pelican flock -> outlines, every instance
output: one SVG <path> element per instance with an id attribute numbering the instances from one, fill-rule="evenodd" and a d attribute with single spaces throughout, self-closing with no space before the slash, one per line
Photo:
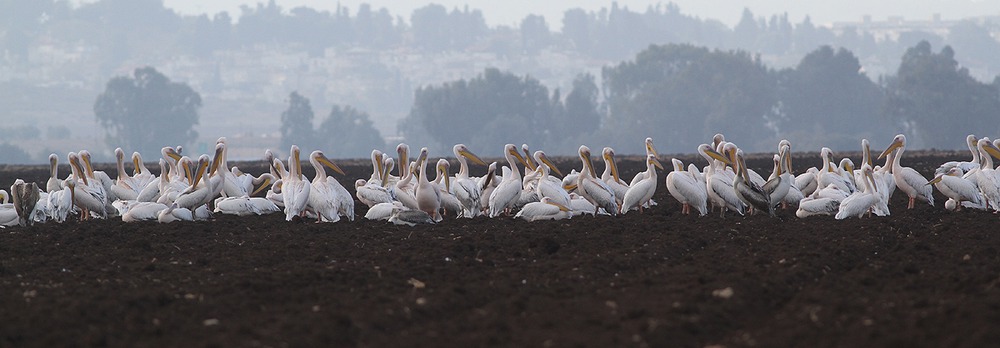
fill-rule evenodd
<path id="1" fill-rule="evenodd" d="M 614 149 L 606 147 L 600 152 L 604 163 L 603 175 L 598 176 L 590 148 L 584 145 L 577 152 L 582 167 L 565 175 L 541 149 L 532 154 L 527 146 L 504 145 L 501 162 L 487 163 L 463 144 L 453 145 L 452 160 L 440 157 L 432 164 L 433 180 L 426 171 L 432 154 L 424 147 L 412 163 L 407 143 L 396 146 L 397 159 L 373 149 L 371 176 L 355 179 L 354 193 L 347 190 L 336 176 L 328 175 L 327 169 L 343 177 L 346 172 L 317 149 L 307 157 L 316 174 L 310 179 L 303 174 L 300 147 L 292 145 L 286 162 L 276 157 L 270 149 L 264 153 L 267 172 L 256 176 L 228 166 L 226 138 L 217 140 L 214 156 L 204 154 L 193 157 L 181 155 L 180 148 L 164 147 L 161 152 L 159 177 L 147 168 L 137 152 L 127 162 L 123 148 L 115 149 L 117 178 L 94 169 L 89 151 L 68 152 L 69 176 L 59 177 L 59 155 L 51 154 L 49 175 L 44 186 L 19 179 L 8 190 L 0 190 L 0 226 L 30 225 L 34 223 L 116 218 L 126 222 L 155 221 L 164 222 L 209 220 L 217 214 L 244 216 L 284 212 L 286 221 L 309 219 L 321 222 L 354 221 L 356 216 L 406 225 L 439 223 L 447 218 L 517 218 L 529 221 L 572 219 L 584 215 L 611 217 L 631 212 L 646 213 L 657 205 L 652 198 L 661 185 L 681 204 L 680 214 L 706 216 L 717 210 L 724 219 L 726 214 L 779 216 L 775 213 L 791 208 L 799 219 L 823 214 L 839 219 L 890 215 L 888 203 L 897 188 L 907 196 L 907 209 L 913 209 L 918 201 L 934 206 L 934 188 L 947 198 L 944 207 L 950 210 L 974 209 L 1000 211 L 1000 177 L 993 161 L 1000 158 L 1000 147 L 988 138 L 969 135 L 966 139 L 972 161 L 953 161 L 942 164 L 930 179 L 903 164 L 907 137 L 897 134 L 882 153 L 873 157 L 868 139 L 862 139 L 860 169 L 849 158 L 836 159 L 832 149 L 820 148 L 821 163 L 800 173 L 793 172 L 791 143 L 782 139 L 772 157 L 773 171 L 766 179 L 747 166 L 743 149 L 720 134 L 694 149 L 705 160 L 700 167 L 671 158 L 672 170 L 663 176 L 656 171 L 664 169 L 651 137 L 645 139 L 644 169 L 627 182 L 621 178 Z M 367 214 L 356 213 L 355 201 L 367 207 Z M 474 177 L 473 169 L 485 175 Z M 884 165 L 874 164 L 885 157 Z M 449 173 L 455 162 L 458 170 Z"/>

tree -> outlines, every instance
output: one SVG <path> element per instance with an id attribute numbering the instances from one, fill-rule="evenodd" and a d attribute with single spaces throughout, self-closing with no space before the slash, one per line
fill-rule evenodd
<path id="1" fill-rule="evenodd" d="M 196 139 L 197 133 L 192 127 L 198 123 L 198 110 L 202 104 L 201 96 L 185 83 L 171 82 L 168 78 L 151 67 L 135 69 L 132 77 L 115 77 L 108 82 L 105 90 L 97 99 L 94 105 L 96 119 L 106 132 L 105 142 L 111 148 L 120 147 L 145 154 L 158 154 L 163 146 L 188 143 Z"/>
<path id="2" fill-rule="evenodd" d="M 887 79 L 886 88 L 888 96 L 885 105 L 885 112 L 906 125 L 906 133 L 914 139 L 912 143 L 915 148 L 951 149 L 964 147 L 963 137 L 972 131 L 983 135 L 996 134 L 1000 113 L 1000 99 L 995 86 L 979 82 L 970 76 L 968 69 L 961 67 L 955 59 L 952 47 L 946 46 L 938 53 L 932 53 L 930 42 L 922 41 L 915 46 L 908 49 L 904 55 L 896 75 Z"/>
<path id="3" fill-rule="evenodd" d="M 328 156 L 338 158 L 367 158 L 372 149 L 384 149 L 386 145 L 384 140 L 378 131 L 374 127 L 369 115 L 350 106 L 343 106 L 335 105 L 326 119 L 321 123 L 317 135 L 317 140 L 321 143 L 319 147 L 325 151 Z"/>
<path id="4" fill-rule="evenodd" d="M 3 143 L 0 143 L 0 163 L 7 164 L 24 164 L 33 163 L 30 155 L 22 148 L 4 141 Z"/>
<path id="5" fill-rule="evenodd" d="M 315 139 L 313 125 L 314 114 L 311 107 L 309 99 L 302 96 L 294 90 L 289 96 L 289 106 L 281 115 L 281 123 L 280 130 L 282 137 L 282 149 L 289 149 L 294 144 L 303 149 L 310 149 L 315 147 Z"/>

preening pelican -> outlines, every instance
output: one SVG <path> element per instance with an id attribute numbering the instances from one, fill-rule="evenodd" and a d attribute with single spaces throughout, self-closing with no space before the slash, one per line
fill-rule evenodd
<path id="1" fill-rule="evenodd" d="M 489 206 L 489 198 L 501 180 L 501 179 L 496 176 L 497 162 L 491 162 L 488 167 L 486 175 L 475 179 L 481 190 L 481 195 L 480 203 L 482 212 L 488 212 Z"/>
<path id="2" fill-rule="evenodd" d="M 605 169 L 600 179 L 605 182 L 608 186 L 614 192 L 617 203 L 620 207 L 625 194 L 630 187 L 620 177 L 615 158 L 615 153 L 613 149 L 609 147 L 605 147 L 602 151 L 602 157 L 605 163 Z"/>
<path id="3" fill-rule="evenodd" d="M 973 182 L 962 177 L 963 171 L 959 166 L 953 166 L 946 172 L 938 175 L 933 179 L 928 182 L 934 185 L 943 195 L 960 203 L 967 202 L 977 206 L 985 206 L 983 197 L 978 188 Z M 961 210 L 963 204 L 957 204 L 955 209 Z"/>
<path id="4" fill-rule="evenodd" d="M 515 218 L 521 218 L 527 221 L 552 220 L 558 220 L 572 218 L 571 209 L 564 205 L 554 202 L 551 197 L 544 197 L 538 202 L 532 202 L 525 205 L 515 216 Z"/>
<path id="5" fill-rule="evenodd" d="M 854 216 L 859 218 L 872 210 L 874 206 L 880 202 L 880 198 L 875 191 L 872 176 L 872 168 L 865 163 L 862 167 L 862 171 L 864 175 L 863 185 L 863 190 L 855 192 L 843 200 L 840 205 L 835 218 L 839 220 Z"/>
<path id="6" fill-rule="evenodd" d="M 656 168 L 664 169 L 657 159 L 655 155 L 649 154 L 646 158 L 647 169 L 644 178 L 628 188 L 622 200 L 621 211 L 623 215 L 628 211 L 632 209 L 637 208 L 642 212 L 644 204 L 648 202 L 655 193 L 658 182 L 658 177 L 656 173 Z"/>
<path id="7" fill-rule="evenodd" d="M 832 160 L 833 153 L 831 149 L 825 147 L 821 149 L 821 156 L 824 164 L 817 175 L 817 180 L 818 188 L 826 187 L 831 184 L 836 185 L 841 190 L 852 194 L 856 189 L 852 182 L 847 180 L 845 177 L 838 172 L 838 167 L 833 165 Z"/>
<path id="8" fill-rule="evenodd" d="M 543 151 L 539 150 L 534 153 L 533 157 L 538 164 L 538 169 L 541 173 L 535 188 L 537 196 L 541 199 L 549 196 L 552 202 L 565 206 L 569 206 L 570 196 L 562 186 L 561 180 L 559 180 L 550 176 L 550 171 L 555 171 L 559 174 L 559 171 Z"/>
<path id="9" fill-rule="evenodd" d="M 521 176 L 515 160 L 524 164 L 525 161 L 517 150 L 514 144 L 506 144 L 504 150 L 504 156 L 508 163 L 510 171 L 504 169 L 502 180 L 492 192 L 489 198 L 489 217 L 495 217 L 504 212 L 509 214 L 509 210 L 516 202 L 523 188 L 523 184 Z"/>
<path id="10" fill-rule="evenodd" d="M 684 170 L 682 162 L 678 159 L 672 157 L 673 171 L 667 174 L 665 182 L 669 193 L 682 204 L 682 214 L 689 215 L 693 205 L 698 211 L 700 216 L 704 216 L 708 213 L 707 208 L 707 186 L 694 177 L 692 173 Z"/>
<path id="11" fill-rule="evenodd" d="M 746 206 L 739 198 L 736 194 L 731 181 L 725 174 L 722 169 L 727 164 L 733 164 L 730 160 L 706 144 L 702 144 L 697 149 L 698 153 L 707 160 L 709 164 L 706 168 L 705 174 L 706 186 L 706 190 L 709 201 L 712 205 L 720 208 L 721 216 L 724 217 L 727 209 L 732 210 L 744 216 Z"/>
<path id="12" fill-rule="evenodd" d="M 370 208 L 375 205 L 381 203 L 390 203 L 395 200 L 389 190 L 380 184 L 375 184 L 378 183 L 385 182 L 385 180 L 377 179 L 373 182 L 367 181 L 363 179 L 358 179 L 355 183 L 356 195 L 359 200 Z M 383 179 L 387 174 L 383 169 Z"/>
<path id="13" fill-rule="evenodd" d="M 114 185 L 109 188 L 115 196 L 122 200 L 137 200 L 140 190 L 144 188 L 139 186 L 132 177 L 128 175 L 124 167 L 124 152 L 120 147 L 115 149 L 117 177 L 114 181 Z"/>
<path id="14" fill-rule="evenodd" d="M 133 152 L 131 159 L 133 163 L 133 171 L 132 178 L 136 186 L 140 192 L 152 182 L 156 179 L 156 176 L 151 173 L 146 167 L 139 152 Z"/>
<path id="15" fill-rule="evenodd" d="M 382 152 L 377 149 L 373 149 L 371 153 L 371 158 L 373 169 L 372 175 L 370 177 L 366 182 L 381 186 L 384 180 L 386 180 L 387 175 L 383 173 L 384 171 L 384 163 L 383 159 L 384 155 Z"/>
<path id="16" fill-rule="evenodd" d="M 300 150 L 297 145 L 292 145 L 290 150 L 289 167 L 288 175 L 281 178 L 282 182 L 281 190 L 286 216 L 286 221 L 291 221 L 293 217 L 302 215 L 308 206 L 310 193 L 312 187 L 311 183 L 303 180 L 301 176 L 301 167 Z"/>
<path id="17" fill-rule="evenodd" d="M 308 201 L 308 205 L 313 212 L 317 214 L 317 223 L 324 222 L 338 222 L 343 215 L 353 222 L 354 201 L 349 192 L 334 178 L 327 175 L 324 166 L 344 176 L 343 170 L 327 158 L 322 151 L 316 150 L 310 154 L 310 161 L 315 171 L 315 176 L 311 184 Z"/>
<path id="18" fill-rule="evenodd" d="M 81 219 L 89 219 L 92 213 L 102 219 L 107 217 L 106 204 L 106 197 L 104 189 L 100 183 L 90 180 L 84 170 L 80 163 L 80 158 L 76 153 L 70 152 L 67 157 L 71 167 L 74 177 L 68 180 L 72 190 L 73 202 L 82 209 Z"/>
<path id="19" fill-rule="evenodd" d="M 463 144 L 456 144 L 453 148 L 453 152 L 460 166 L 451 183 L 451 192 L 459 201 L 463 207 L 463 211 L 458 215 L 471 218 L 481 214 L 481 207 L 482 189 L 469 175 L 469 166 L 467 160 L 486 167 L 486 163 L 473 153 Z"/>
<path id="20" fill-rule="evenodd" d="M 592 162 L 590 149 L 586 145 L 581 145 L 578 151 L 579 156 L 584 165 L 585 169 L 580 174 L 577 179 L 576 188 L 578 193 L 597 207 L 602 208 L 609 214 L 614 215 L 618 214 L 618 208 L 617 199 L 612 189 L 603 181 L 598 179 Z"/>
<path id="21" fill-rule="evenodd" d="M 455 213 L 458 216 L 462 216 L 464 208 L 462 204 L 455 195 L 451 193 L 452 187 L 454 185 L 449 175 L 450 162 L 444 158 L 438 160 L 436 167 L 436 178 L 430 183 L 438 189 L 441 206 L 444 215 L 450 211 Z"/>
<path id="22" fill-rule="evenodd" d="M 81 150 L 79 153 L 80 162 L 85 170 L 84 174 L 89 176 L 90 180 L 98 182 L 104 188 L 105 194 L 105 199 L 106 211 L 111 208 L 110 203 L 118 198 L 114 194 L 111 189 L 115 182 L 104 172 L 94 170 L 91 159 L 91 155 L 88 150 Z"/>
<path id="23" fill-rule="evenodd" d="M 925 201 L 932 206 L 934 205 L 932 189 L 928 184 L 928 180 L 922 176 L 915 170 L 909 167 L 905 167 L 901 166 L 900 161 L 905 149 L 906 140 L 904 135 L 900 134 L 895 136 L 893 141 L 889 146 L 878 158 L 882 158 L 891 152 L 896 151 L 895 157 L 892 166 L 893 175 L 897 186 L 900 190 L 906 193 L 909 198 L 908 205 L 908 209 L 913 209 L 916 198 Z"/>
<path id="24" fill-rule="evenodd" d="M 658 159 L 660 158 L 653 144 L 653 138 L 647 137 L 644 142 L 645 148 L 645 152 L 646 156 L 652 155 Z M 643 178 L 644 172 L 639 172 L 633 177 L 628 186 L 630 187 Z"/>
<path id="25" fill-rule="evenodd" d="M 208 169 L 210 160 L 208 156 L 203 154 L 198 158 L 198 165 L 193 176 L 194 179 L 190 185 L 176 197 L 173 202 L 177 204 L 179 208 L 184 208 L 192 211 L 201 206 L 206 204 L 212 200 L 214 196 L 212 190 L 211 184 L 208 180 Z"/>
<path id="26" fill-rule="evenodd" d="M 416 168 L 409 170 L 397 181 L 393 184 L 389 187 L 391 195 L 409 209 L 419 209 L 415 195 L 413 191 L 408 188 L 414 187 L 412 182 Z M 394 159 L 390 158 L 386 158 L 386 165 L 393 165 Z"/>
<path id="27" fill-rule="evenodd" d="M 770 193 L 775 185 L 769 182 L 765 185 L 773 188 L 762 187 L 751 181 L 743 157 L 742 152 L 734 146 L 727 146 L 727 151 L 731 157 L 731 162 L 735 164 L 737 175 L 733 182 L 733 187 L 738 197 L 746 204 L 753 207 L 758 210 L 767 212 L 769 216 L 775 217 L 774 206 L 770 199 Z"/>

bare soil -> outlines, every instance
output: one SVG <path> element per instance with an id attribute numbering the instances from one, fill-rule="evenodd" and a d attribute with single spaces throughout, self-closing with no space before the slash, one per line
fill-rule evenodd
<path id="1" fill-rule="evenodd" d="M 0 230 L 0 346 L 269 346 L 402 347 L 413 346 L 700 347 L 718 345 L 732 347 L 969 347 L 996 346 L 1000 340 L 1000 217 L 986 211 L 945 212 L 940 194 L 935 208 L 923 203 L 905 211 L 905 196 L 897 190 L 890 217 L 836 221 L 831 217 L 795 218 L 793 210 L 779 211 L 780 220 L 762 216 L 685 216 L 663 186 L 661 173 L 656 208 L 619 217 L 580 217 L 565 221 L 529 223 L 512 219 L 449 219 L 437 225 L 406 227 L 363 220 L 364 206 L 358 203 L 358 220 L 335 223 L 286 222 L 280 214 L 257 217 L 218 216 L 210 222 L 126 224 L 116 220 L 44 224 Z M 908 154 L 903 163 L 928 174 L 940 163 L 965 157 L 957 154 Z M 41 167 L 0 167 L 0 183 L 10 184 L 16 176 L 43 183 L 48 171 Z M 365 161 L 344 163 L 349 176 L 340 180 L 353 191 L 353 179 L 369 176 Z M 640 160 L 628 159 L 619 164 L 626 178 L 640 170 Z M 820 162 L 814 154 L 796 156 L 798 170 Z M 770 172 L 769 159 L 759 157 L 749 164 Z M 577 160 L 565 159 L 561 168 L 580 167 Z"/>

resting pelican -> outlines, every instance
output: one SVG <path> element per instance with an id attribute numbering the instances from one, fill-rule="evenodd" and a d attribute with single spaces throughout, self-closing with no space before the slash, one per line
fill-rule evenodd
<path id="1" fill-rule="evenodd" d="M 375 205 L 381 203 L 391 203 L 394 199 L 388 189 L 384 187 L 362 179 L 358 179 L 355 183 L 355 188 L 357 199 L 370 208 Z"/>
<path id="2" fill-rule="evenodd" d="M 841 204 L 841 200 L 833 198 L 827 197 L 820 198 L 806 197 L 799 202 L 799 206 L 796 212 L 796 216 L 800 218 L 816 215 L 833 215 L 837 213 Z"/>
<path id="3" fill-rule="evenodd" d="M 915 170 L 909 167 L 902 167 L 900 163 L 901 158 L 905 150 L 905 144 L 906 140 L 904 135 L 900 134 L 895 136 L 893 141 L 889 146 L 878 158 L 882 158 L 892 151 L 896 151 L 895 157 L 892 166 L 893 175 L 896 182 L 897 187 L 908 195 L 909 199 L 908 204 L 908 209 L 913 209 L 916 198 L 927 202 L 932 206 L 934 205 L 931 186 L 927 185 L 928 180 L 922 176 Z"/>
<path id="4" fill-rule="evenodd" d="M 184 208 L 179 207 L 176 202 L 168 206 L 167 208 L 160 211 L 157 219 L 159 223 L 168 223 L 176 221 L 194 221 L 194 215 L 191 210 Z"/>
<path id="5" fill-rule="evenodd" d="M 387 221 L 397 225 L 401 225 L 414 226 L 418 224 L 433 224 L 436 222 L 426 212 L 419 210 L 398 209 L 394 209 L 393 213 Z"/>
<path id="6" fill-rule="evenodd" d="M 151 173 L 145 165 L 140 154 L 137 152 L 133 152 L 131 159 L 133 163 L 133 172 L 132 177 L 139 191 L 140 191 L 155 180 L 156 176 Z"/>
<path id="7" fill-rule="evenodd" d="M 460 166 L 451 184 L 451 188 L 450 192 L 459 200 L 463 207 L 460 216 L 472 218 L 481 214 L 481 204 L 482 190 L 478 184 L 469 177 L 469 167 L 467 160 L 486 167 L 486 163 L 473 153 L 463 144 L 456 144 L 453 148 L 453 152 Z"/>
<path id="8" fill-rule="evenodd" d="M 774 210 L 774 205 L 770 199 L 770 193 L 774 190 L 759 186 L 751 180 L 744 161 L 742 152 L 734 146 L 727 146 L 727 152 L 731 157 L 731 162 L 734 163 L 737 174 L 733 182 L 733 187 L 738 197 L 746 204 L 758 210 L 767 212 L 769 216 L 775 217 Z M 773 186 L 772 182 L 765 186 Z"/>
<path id="9" fill-rule="evenodd" d="M 16 179 L 12 186 L 10 187 L 13 200 L 13 205 L 18 216 L 19 226 L 25 226 L 34 223 L 34 216 L 38 216 L 39 208 L 44 208 L 44 206 L 38 206 L 40 190 L 34 182 L 27 183 L 21 179 Z"/>
<path id="10" fill-rule="evenodd" d="M 381 186 L 384 180 L 386 180 L 386 175 L 382 172 L 384 172 L 384 163 L 383 159 L 384 155 L 382 152 L 377 149 L 373 149 L 371 153 L 371 158 L 373 169 L 373 171 L 370 177 L 366 182 Z"/>
<path id="11" fill-rule="evenodd" d="M 840 205 L 835 218 L 839 220 L 854 216 L 861 217 L 872 210 L 874 206 L 880 202 L 880 198 L 874 190 L 871 167 L 864 163 L 861 169 L 864 175 L 863 186 L 863 190 L 855 192 L 843 200 Z"/>
<path id="12" fill-rule="evenodd" d="M 643 179 L 628 188 L 623 198 L 620 212 L 624 215 L 628 211 L 637 207 L 642 213 L 644 204 L 650 200 L 655 193 L 658 182 L 658 178 L 656 172 L 656 168 L 663 169 L 662 165 L 657 159 L 655 155 L 649 154 L 646 159 L 647 169 Z"/>
<path id="13" fill-rule="evenodd" d="M 968 202 L 974 205 L 985 207 L 983 197 L 978 188 L 973 182 L 962 177 L 963 171 L 959 166 L 953 166 L 945 173 L 940 174 L 928 182 L 934 185 L 943 195 L 960 203 L 964 202 Z M 961 210 L 963 204 L 957 204 L 955 209 Z"/>
<path id="14" fill-rule="evenodd" d="M 532 202 L 525 205 L 515 216 L 515 218 L 521 218 L 527 221 L 554 220 L 568 219 L 572 217 L 571 209 L 562 204 L 554 202 L 551 197 L 544 197 L 538 202 Z"/>
<path id="15" fill-rule="evenodd" d="M 107 217 L 105 192 L 103 187 L 100 183 L 90 180 L 84 171 L 80 163 L 80 158 L 76 153 L 70 152 L 67 157 L 71 167 L 74 178 L 67 180 L 71 187 L 71 195 L 73 198 L 74 204 L 80 207 L 82 211 L 81 218 L 85 220 L 90 218 L 92 213 L 103 219 Z"/>
<path id="16" fill-rule="evenodd" d="M 418 209 L 425 212 L 433 218 L 435 222 L 441 221 L 442 217 L 440 212 L 441 204 L 441 193 L 437 186 L 432 184 L 427 177 L 426 171 L 428 152 L 427 147 L 422 147 L 416 162 L 418 181 L 415 192 L 415 197 L 417 201 Z"/>
<path id="17" fill-rule="evenodd" d="M 543 151 L 539 150 L 532 155 L 534 159 L 538 164 L 538 168 L 541 173 L 535 188 L 537 196 L 541 198 L 549 197 L 552 202 L 565 206 L 569 206 L 570 196 L 562 186 L 561 181 L 550 176 L 550 171 L 556 171 L 558 174 L 558 170 L 555 166 Z"/>
<path id="18" fill-rule="evenodd" d="M 736 194 L 732 182 L 719 167 L 728 164 L 733 164 L 730 160 L 706 144 L 702 144 L 697 148 L 698 153 L 704 157 L 709 163 L 705 170 L 706 190 L 709 201 L 713 206 L 720 207 L 721 216 L 725 217 L 725 210 L 732 210 L 744 216 L 746 206 L 739 198 Z"/>
<path id="19" fill-rule="evenodd" d="M 50 167 L 50 175 L 47 181 L 46 187 L 46 191 L 50 193 L 64 189 L 63 180 L 58 178 L 58 156 L 54 153 L 49 155 Z"/>
<path id="20" fill-rule="evenodd" d="M 609 147 L 605 147 L 602 151 L 602 157 L 605 163 L 605 169 L 602 174 L 601 178 L 615 194 L 616 203 L 621 206 L 625 194 L 631 186 L 620 179 L 620 177 L 615 159 L 615 153 L 613 149 Z M 649 173 L 644 173 L 644 175 Z"/>
<path id="21" fill-rule="evenodd" d="M 596 207 L 604 209 L 608 214 L 617 215 L 619 208 L 614 192 L 604 181 L 598 179 L 592 162 L 590 149 L 586 145 L 581 145 L 578 152 L 580 158 L 584 165 L 584 169 L 577 178 L 576 188 L 576 192 L 589 201 Z"/>
<path id="22" fill-rule="evenodd" d="M 257 197 L 250 197 L 245 196 L 241 197 L 217 197 L 214 203 L 215 208 L 214 211 L 218 213 L 241 216 L 256 215 L 263 215 L 281 211 L 279 207 L 271 201 L 265 198 Z"/>
<path id="23" fill-rule="evenodd" d="M 185 208 L 193 211 L 197 208 L 210 202 L 214 197 L 211 185 L 208 181 L 208 176 L 207 172 L 209 165 L 209 156 L 202 154 L 198 160 L 198 165 L 193 176 L 193 180 L 191 184 L 175 198 L 173 202 L 177 204 L 179 208 Z"/>
<path id="24" fill-rule="evenodd" d="M 678 159 L 672 157 L 673 171 L 667 174 L 666 179 L 666 186 L 670 194 L 682 204 L 682 214 L 690 214 L 692 205 L 698 210 L 700 216 L 704 216 L 708 213 L 707 208 L 707 186 L 695 178 L 689 171 L 685 171 L 683 167 L 683 163 Z"/>
<path id="25" fill-rule="evenodd" d="M 297 145 L 292 145 L 290 150 L 289 167 L 288 175 L 281 178 L 282 182 L 281 190 L 286 217 L 286 221 L 291 221 L 293 217 L 302 215 L 308 206 L 310 193 L 312 185 L 301 178 L 301 167 L 300 150 Z"/>
<path id="26" fill-rule="evenodd" d="M 414 177 L 415 168 L 410 170 L 394 184 L 389 188 L 393 197 L 409 209 L 418 209 L 417 201 L 414 192 L 407 188 L 412 187 L 411 183 Z M 395 161 L 391 158 L 387 158 L 386 163 L 391 166 Z"/>
<path id="27" fill-rule="evenodd" d="M 831 184 L 835 185 L 841 190 L 852 194 L 856 189 L 856 187 L 842 175 L 838 172 L 838 168 L 832 164 L 832 159 L 833 153 L 831 149 L 825 147 L 821 149 L 821 155 L 824 165 L 817 175 L 817 180 L 818 188 L 826 187 Z"/>
<path id="28" fill-rule="evenodd" d="M 117 198 L 124 200 L 136 200 L 140 192 L 145 186 L 139 186 L 132 177 L 127 174 L 124 167 L 124 151 L 120 148 L 116 148 L 115 153 L 117 165 L 117 179 L 110 189 Z"/>
<path id="29" fill-rule="evenodd" d="M 519 162 L 525 163 L 525 161 L 517 150 L 514 144 L 506 144 L 504 150 L 504 156 L 508 163 L 510 170 L 504 169 L 502 180 L 492 192 L 489 198 L 489 217 L 493 218 L 505 212 L 509 215 L 509 210 L 516 202 L 523 188 L 523 183 L 515 159 Z"/>
<path id="30" fill-rule="evenodd" d="M 364 217 L 368 220 L 388 220 L 392 215 L 395 209 L 405 210 L 406 208 L 401 203 L 397 201 L 392 201 L 394 202 L 380 203 L 376 204 L 369 208 L 369 209 Z"/>
<path id="31" fill-rule="evenodd" d="M 161 211 L 168 208 L 166 205 L 154 202 L 146 202 L 130 201 L 125 208 L 125 212 L 121 213 L 122 221 L 125 222 L 135 222 L 142 221 L 157 220 Z"/>
<path id="32" fill-rule="evenodd" d="M 343 170 L 328 159 L 322 151 L 316 150 L 311 153 L 309 160 L 315 171 L 315 176 L 311 183 L 310 193 L 307 201 L 309 209 L 317 214 L 317 223 L 324 222 L 338 222 L 341 216 L 345 216 L 353 222 L 354 202 L 353 197 L 335 178 L 328 176 L 324 166 L 344 176 Z"/>
<path id="33" fill-rule="evenodd" d="M 480 201 L 481 209 L 484 212 L 488 211 L 489 207 L 489 198 L 501 180 L 496 176 L 497 162 L 492 162 L 488 167 L 486 175 L 483 176 L 476 179 L 477 183 L 481 190 L 481 197 Z M 481 199 L 485 197 L 487 199 Z"/>
<path id="34" fill-rule="evenodd" d="M 436 178 L 430 183 L 438 189 L 441 207 L 446 215 L 449 211 L 453 212 L 458 216 L 462 216 L 464 207 L 455 195 L 451 193 L 453 184 L 449 175 L 450 163 L 444 158 L 438 160 L 436 167 Z"/>
<path id="35" fill-rule="evenodd" d="M 648 137 L 645 140 L 645 152 L 646 156 L 652 155 L 658 159 L 659 156 L 653 144 L 652 138 Z M 639 172 L 633 177 L 628 186 L 630 187 L 643 178 L 644 172 Z"/>
<path id="36" fill-rule="evenodd" d="M 81 150 L 79 153 L 80 162 L 85 170 L 84 174 L 89 176 L 90 180 L 99 182 L 103 187 L 105 191 L 106 199 L 105 203 L 106 207 L 110 208 L 110 202 L 118 199 L 111 190 L 111 188 L 115 183 L 104 171 L 95 171 L 92 164 L 91 155 L 88 150 Z"/>
<path id="37" fill-rule="evenodd" d="M 951 168 L 956 167 L 960 169 L 963 175 L 976 168 L 980 167 L 977 148 L 978 140 L 973 134 L 969 134 L 966 139 L 966 143 L 973 157 L 971 161 L 951 161 L 941 164 L 935 171 L 935 175 L 946 174 Z"/>

